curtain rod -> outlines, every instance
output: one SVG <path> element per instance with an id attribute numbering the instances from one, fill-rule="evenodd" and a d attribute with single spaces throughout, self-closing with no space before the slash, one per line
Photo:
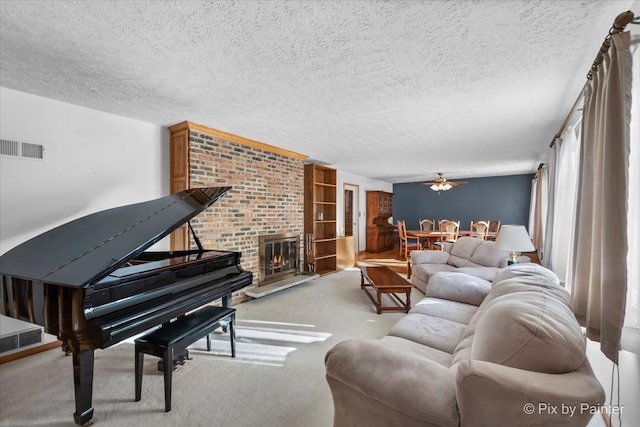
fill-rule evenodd
<path id="1" fill-rule="evenodd" d="M 634 13 L 631 11 L 627 11 L 620 14 L 615 18 L 614 22 L 607 35 L 587 75 L 587 79 L 580 93 L 559 130 L 554 136 L 550 144 L 551 149 L 554 146 L 556 139 L 560 138 L 561 135 L 575 111 L 583 94 L 585 87 L 592 78 L 592 74 L 602 62 L 610 47 L 610 41 L 611 35 L 624 31 L 625 27 L 634 20 Z"/>

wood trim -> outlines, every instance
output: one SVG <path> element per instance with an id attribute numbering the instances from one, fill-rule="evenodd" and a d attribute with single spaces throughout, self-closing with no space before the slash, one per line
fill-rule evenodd
<path id="1" fill-rule="evenodd" d="M 4 356 L 0 357 L 0 364 L 2 364 L 25 357 L 35 354 L 61 346 L 62 342 L 58 340 L 52 342 L 20 351 Z"/>
<path id="2" fill-rule="evenodd" d="M 170 132 L 170 193 L 174 194 L 190 188 L 190 153 L 189 132 L 188 128 Z M 177 250 L 185 250 L 189 249 L 189 235 L 187 225 L 183 224 L 170 234 L 170 249 L 174 251 Z"/>
<path id="3" fill-rule="evenodd" d="M 306 160 L 309 156 L 254 140 L 230 133 L 219 130 L 203 125 L 188 121 L 185 121 L 169 127 L 171 133 L 186 129 L 193 130 L 222 138 L 230 141 L 279 154 L 289 157 L 301 160 Z"/>

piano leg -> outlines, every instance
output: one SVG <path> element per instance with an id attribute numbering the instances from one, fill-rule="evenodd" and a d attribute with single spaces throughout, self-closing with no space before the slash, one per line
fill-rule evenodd
<path id="1" fill-rule="evenodd" d="M 94 365 L 94 350 L 84 350 L 77 353 L 73 352 L 74 386 L 76 411 L 74 415 L 75 424 L 87 426 L 92 424 L 92 418 L 94 410 L 92 406 L 92 389 Z"/>
<path id="2" fill-rule="evenodd" d="M 232 296 L 231 294 L 227 294 L 222 297 L 221 302 L 222 300 L 222 307 L 229 308 L 231 308 L 232 302 Z M 225 334 L 226 333 L 228 329 L 226 324 L 222 326 L 222 329 Z"/>
<path id="3" fill-rule="evenodd" d="M 222 306 L 226 308 L 231 308 L 231 306 L 232 296 L 229 294 L 227 294 L 222 297 Z"/>

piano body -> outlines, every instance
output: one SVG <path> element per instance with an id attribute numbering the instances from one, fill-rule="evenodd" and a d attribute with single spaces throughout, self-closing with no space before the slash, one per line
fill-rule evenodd
<path id="1" fill-rule="evenodd" d="M 227 193 L 231 187 L 212 187 L 191 189 L 150 201 L 106 210 L 83 217 L 46 232 L 14 248 L 0 257 L 0 313 L 44 326 L 46 332 L 57 336 L 73 355 L 75 406 L 74 421 L 81 425 L 90 424 L 93 414 L 92 402 L 94 349 L 107 347 L 218 299 L 226 306 L 230 306 L 232 293 L 252 284 L 252 274 L 240 268 L 240 253 L 203 249 L 194 232 L 198 249 L 172 252 L 145 252 L 145 250 L 206 209 Z"/>

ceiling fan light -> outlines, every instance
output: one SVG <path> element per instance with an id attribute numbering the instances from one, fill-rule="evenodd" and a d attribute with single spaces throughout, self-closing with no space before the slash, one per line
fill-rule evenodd
<path id="1" fill-rule="evenodd" d="M 453 182 L 453 184 L 449 183 L 447 179 L 442 176 L 444 175 L 440 172 L 438 172 L 438 178 L 434 181 L 429 183 L 425 183 L 426 185 L 430 185 L 430 189 L 437 192 L 446 191 L 460 184 L 464 184 L 467 182 Z"/>
<path id="2" fill-rule="evenodd" d="M 453 186 L 447 182 L 439 182 L 432 184 L 430 187 L 431 190 L 436 191 L 446 191 L 452 188 Z"/>

